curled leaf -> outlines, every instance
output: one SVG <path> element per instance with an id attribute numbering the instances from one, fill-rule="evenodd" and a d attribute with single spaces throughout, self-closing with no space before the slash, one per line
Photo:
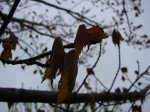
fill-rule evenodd
<path id="1" fill-rule="evenodd" d="M 65 68 L 62 73 L 61 79 L 58 89 L 58 93 L 57 100 L 58 104 L 59 104 L 68 99 L 69 98 L 72 91 L 74 87 L 76 79 L 78 69 L 77 65 L 77 61 L 76 50 L 73 50 L 69 51 L 66 55 L 66 64 Z"/>
<path id="2" fill-rule="evenodd" d="M 47 62 L 48 65 L 50 65 L 46 68 L 43 79 L 42 78 L 42 82 L 47 78 L 49 78 L 51 81 L 52 86 L 53 84 L 53 79 L 55 79 L 57 71 L 59 70 L 61 71 L 63 70 L 64 62 L 65 51 L 64 50 L 61 38 L 59 38 L 59 37 L 55 39 L 52 49 L 51 56 Z"/>
<path id="3" fill-rule="evenodd" d="M 76 37 L 75 42 L 74 40 L 76 51 L 77 49 L 77 52 L 78 56 L 81 52 L 84 46 L 88 45 L 88 48 L 92 42 L 93 42 L 97 43 L 102 41 L 102 39 L 104 39 L 108 37 L 108 36 L 101 27 L 97 26 L 94 26 L 88 29 L 85 28 L 87 27 L 83 24 L 79 26 Z"/>

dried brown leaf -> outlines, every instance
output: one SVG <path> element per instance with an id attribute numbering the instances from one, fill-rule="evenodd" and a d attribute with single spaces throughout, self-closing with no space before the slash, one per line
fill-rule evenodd
<path id="1" fill-rule="evenodd" d="M 121 46 L 120 45 L 120 41 L 123 40 L 123 39 L 120 32 L 114 29 L 112 35 L 112 40 L 114 44 L 115 45 Z"/>
<path id="2" fill-rule="evenodd" d="M 72 91 L 74 87 L 76 79 L 78 69 L 77 65 L 77 61 L 76 50 L 73 50 L 69 51 L 66 55 L 66 65 L 64 70 L 63 70 L 61 79 L 59 87 L 57 100 L 58 104 L 59 104 L 68 99 L 69 98 Z"/>
<path id="3" fill-rule="evenodd" d="M 64 59 L 65 53 L 62 42 L 61 38 L 56 38 L 53 45 L 52 50 L 51 57 L 48 59 L 47 64 L 50 66 L 46 68 L 43 79 L 42 78 L 42 82 L 47 78 L 51 80 L 51 84 L 53 85 L 53 79 L 55 79 L 57 71 L 59 70 L 62 71 L 64 66 Z"/>
<path id="4" fill-rule="evenodd" d="M 11 51 L 16 49 L 16 47 L 18 40 L 14 34 L 12 33 L 8 39 L 6 39 L 5 43 L 4 41 L 2 45 L 4 49 L 3 50 L 1 54 L 1 57 L 6 60 L 11 60 L 12 56 L 12 52 Z"/>
<path id="5" fill-rule="evenodd" d="M 94 26 L 88 29 L 85 28 L 87 27 L 83 24 L 84 25 L 80 25 L 78 29 L 75 41 L 74 40 L 76 51 L 77 49 L 77 52 L 78 56 L 81 52 L 84 46 L 88 45 L 88 46 L 93 42 L 101 42 L 103 38 L 104 39 L 108 37 L 108 36 L 101 27 L 97 26 Z"/>

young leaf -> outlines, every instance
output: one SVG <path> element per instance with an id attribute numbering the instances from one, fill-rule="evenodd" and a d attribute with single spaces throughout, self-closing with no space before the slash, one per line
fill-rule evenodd
<path id="1" fill-rule="evenodd" d="M 12 57 L 12 52 L 11 51 L 16 49 L 16 45 L 18 41 L 15 35 L 12 33 L 8 39 L 6 40 L 8 41 L 3 42 L 2 46 L 3 46 L 4 49 L 3 50 L 1 54 L 1 57 L 6 60 L 10 60 Z"/>
<path id="2" fill-rule="evenodd" d="M 76 51 L 77 49 L 77 52 L 78 56 L 81 52 L 84 46 L 88 45 L 88 46 L 93 42 L 101 42 L 103 38 L 104 39 L 108 37 L 108 36 L 103 30 L 102 28 L 98 26 L 94 26 L 88 29 L 85 28 L 87 27 L 83 24 L 84 25 L 80 25 L 78 29 L 75 41 L 74 40 Z"/>
<path id="3" fill-rule="evenodd" d="M 59 104 L 68 99 L 69 98 L 72 91 L 74 87 L 76 79 L 78 69 L 77 65 L 77 61 L 76 50 L 73 50 L 69 51 L 66 55 L 66 64 L 65 68 L 62 72 L 61 80 L 58 88 L 58 93 L 57 100 L 58 104 Z"/>
<path id="4" fill-rule="evenodd" d="M 116 31 L 114 28 L 112 35 L 112 40 L 115 46 L 117 44 L 119 47 L 120 45 L 120 41 L 123 40 L 123 39 L 119 31 Z"/>
<path id="5" fill-rule="evenodd" d="M 42 82 L 47 78 L 49 78 L 51 81 L 52 86 L 53 84 L 53 79 L 55 79 L 57 71 L 59 70 L 61 71 L 63 70 L 64 62 L 65 52 L 63 47 L 61 38 L 56 38 L 53 45 L 52 50 L 51 56 L 47 62 L 47 64 L 50 66 L 46 68 L 43 79 L 42 78 Z"/>

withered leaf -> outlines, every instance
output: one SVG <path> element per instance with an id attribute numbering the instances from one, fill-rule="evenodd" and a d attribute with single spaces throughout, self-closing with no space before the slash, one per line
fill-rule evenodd
<path id="1" fill-rule="evenodd" d="M 101 42 L 103 38 L 104 39 L 108 37 L 108 36 L 101 27 L 97 26 L 94 26 L 88 29 L 85 28 L 87 27 L 83 24 L 81 25 L 80 25 L 77 32 L 75 41 L 74 42 L 76 50 L 77 50 L 77 52 L 78 56 L 81 52 L 84 46 L 88 45 L 89 47 L 91 43 L 94 42 Z"/>
<path id="2" fill-rule="evenodd" d="M 59 104 L 68 99 L 69 98 L 72 91 L 74 87 L 76 81 L 77 71 L 78 71 L 77 60 L 76 50 L 73 50 L 69 51 L 66 55 L 66 64 L 65 68 L 62 73 L 61 78 L 61 79 L 58 89 L 57 103 Z"/>
<path id="3" fill-rule="evenodd" d="M 115 45 L 121 46 L 120 45 L 120 41 L 124 39 L 122 37 L 120 33 L 120 32 L 114 29 L 112 35 L 112 40 L 114 44 Z"/>
<path id="4" fill-rule="evenodd" d="M 59 70 L 61 71 L 63 70 L 64 62 L 65 51 L 64 50 L 61 38 L 59 38 L 59 37 L 55 39 L 52 49 L 51 55 L 47 62 L 48 65 L 50 65 L 46 68 L 43 79 L 42 78 L 42 82 L 47 78 L 49 78 L 51 81 L 52 86 L 53 84 L 53 79 L 55 79 L 57 71 Z"/>
<path id="5" fill-rule="evenodd" d="M 2 58 L 6 60 L 8 60 L 12 59 L 12 56 L 11 49 L 4 49 L 1 54 Z"/>
<path id="6" fill-rule="evenodd" d="M 11 60 L 12 56 L 12 50 L 15 50 L 16 48 L 16 47 L 18 40 L 16 36 L 14 35 L 16 34 L 11 33 L 10 37 L 7 39 L 6 38 L 6 42 L 5 40 L 2 45 L 4 49 L 3 50 L 1 54 L 1 57 L 6 60 Z"/>

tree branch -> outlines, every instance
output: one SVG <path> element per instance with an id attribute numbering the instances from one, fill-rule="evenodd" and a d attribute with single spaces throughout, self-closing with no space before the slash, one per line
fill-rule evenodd
<path id="1" fill-rule="evenodd" d="M 15 0 L 15 1 L 12 7 L 10 12 L 9 13 L 7 17 L 4 21 L 0 29 L 0 37 L 9 23 L 11 19 L 14 14 L 17 7 L 20 1 L 21 0 Z"/>
<path id="2" fill-rule="evenodd" d="M 0 55 L 0 60 L 1 62 L 14 65 L 19 64 L 33 65 L 37 65 L 43 67 L 49 66 L 47 64 L 43 64 L 39 62 L 37 62 L 37 60 L 45 57 L 46 56 L 51 55 L 51 51 L 49 51 L 44 53 L 43 53 L 34 57 L 29 58 L 20 60 L 7 60 L 3 59 Z M 62 46 L 65 48 L 74 48 L 74 43 L 71 43 L 69 44 Z M 94 41 L 90 43 L 90 45 L 99 43 L 100 42 L 96 42 Z"/>
<path id="3" fill-rule="evenodd" d="M 80 14 L 76 12 L 74 12 L 68 9 L 58 6 L 55 5 L 44 1 L 42 0 L 37 0 L 39 1 L 34 0 L 30 0 L 33 1 L 44 4 L 45 5 L 55 8 L 55 9 L 64 11 L 76 19 L 80 20 L 81 21 L 79 18 L 76 17 L 84 18 L 82 20 L 82 21 L 89 25 L 93 26 L 94 25 L 96 25 L 103 26 L 98 23 Z M 73 16 L 76 15 L 77 17 Z M 87 20 L 87 21 L 86 22 L 86 20 Z M 95 24 L 93 24 L 93 23 L 94 23 Z"/>
<path id="4" fill-rule="evenodd" d="M 21 89 L 9 88 L 0 88 L 0 101 L 3 102 L 31 102 L 48 103 L 57 103 L 57 92 L 53 91 L 48 91 L 30 90 Z M 92 97 L 94 101 L 97 102 L 102 101 L 100 102 L 120 101 L 124 101 L 128 100 L 130 101 L 134 101 L 138 100 L 143 99 L 143 98 L 148 90 L 150 89 L 150 85 L 149 85 L 145 87 L 145 88 L 138 92 L 134 91 L 135 92 L 123 93 L 113 93 L 115 92 L 109 93 L 104 92 L 102 93 L 80 93 L 76 95 L 73 92 L 71 95 L 70 99 L 64 102 L 64 103 L 68 104 L 79 103 L 89 103 L 91 100 Z"/>

